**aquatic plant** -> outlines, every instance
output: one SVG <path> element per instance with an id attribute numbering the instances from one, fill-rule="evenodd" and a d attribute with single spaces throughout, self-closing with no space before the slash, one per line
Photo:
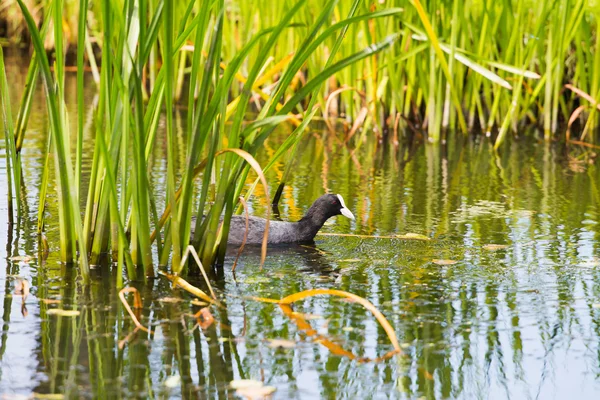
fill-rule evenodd
<path id="1" fill-rule="evenodd" d="M 365 19 L 347 26 L 349 39 L 334 45 L 329 38 L 327 44 L 314 49 L 286 92 L 291 95 L 301 83 L 331 62 L 330 52 L 340 58 L 349 56 L 359 49 L 377 43 L 390 34 L 400 34 L 401 38 L 388 52 L 354 63 L 352 67 L 337 72 L 316 99 L 327 118 L 341 117 L 364 132 L 355 136 L 356 130 L 348 128 L 356 138 L 364 140 L 367 134 L 382 138 L 387 131 L 395 142 L 399 133 L 407 129 L 423 130 L 429 140 L 435 143 L 460 132 L 471 131 L 493 136 L 497 148 L 511 131 L 515 133 L 524 125 L 533 125 L 543 129 L 546 141 L 556 136 L 567 121 L 579 121 L 579 138 L 585 139 L 599 127 L 598 100 L 600 93 L 600 55 L 597 32 L 599 11 L 599 1 L 583 0 L 531 1 L 501 0 L 469 0 L 463 3 L 438 0 L 395 0 L 383 2 L 356 2 L 352 0 L 339 0 L 326 18 L 332 24 L 353 13 L 383 12 L 397 7 L 405 10 L 400 19 Z M 251 3 L 233 0 L 225 4 L 221 56 L 225 65 L 233 60 L 247 37 L 279 23 L 290 7 L 289 3 L 260 0 Z M 287 64 L 291 57 L 289 53 L 305 44 L 307 29 L 298 27 L 278 36 L 268 52 L 268 59 Z M 175 99 L 184 98 L 185 76 L 194 79 L 189 67 L 192 47 L 183 46 L 173 61 L 175 77 Z M 91 34 L 102 44 L 105 33 L 101 2 L 70 7 L 67 13 L 75 13 L 83 7 L 96 17 L 89 25 Z M 293 18 L 298 23 L 309 27 L 324 6 L 319 0 L 310 0 Z M 147 59 L 150 88 L 156 83 L 163 48 L 154 46 Z M 182 0 L 174 0 L 173 5 L 177 21 L 197 11 L 188 11 L 189 2 Z M 67 32 L 75 32 L 85 21 L 71 17 L 63 19 Z M 146 17 L 163 8 L 162 2 L 141 4 Z M 9 1 L 4 10 L 5 19 L 15 18 L 16 1 Z M 248 53 L 249 62 L 259 61 L 259 52 L 255 50 Z M 45 15 L 49 14 L 53 2 L 44 2 Z M 579 91 L 565 90 L 564 84 L 570 84 Z M 271 80 L 272 75 L 264 75 L 263 85 Z M 240 87 L 230 87 L 234 94 L 239 94 Z M 261 96 L 268 96 L 263 90 L 255 92 Z"/>
<path id="2" fill-rule="evenodd" d="M 298 126 L 267 163 L 265 170 L 297 143 L 316 112 L 315 105 L 322 86 L 332 75 L 391 46 L 399 35 L 392 34 L 343 56 L 337 54 L 349 27 L 366 21 L 395 18 L 402 10 L 390 9 L 358 13 L 360 0 L 355 0 L 345 16 L 329 27 L 325 27 L 337 11 L 335 0 L 326 2 L 314 18 L 305 17 L 306 6 L 303 1 L 296 2 L 272 24 L 252 32 L 231 51 L 224 39 L 228 32 L 226 15 L 233 12 L 220 0 L 199 3 L 166 1 L 158 3 L 124 1 L 122 7 L 107 0 L 100 2 L 98 12 L 101 36 L 97 36 L 101 50 L 97 103 L 90 116 L 94 142 L 89 187 L 81 188 L 85 114 L 83 99 L 85 51 L 89 53 L 90 38 L 87 29 L 87 13 L 80 13 L 77 52 L 77 127 L 75 136 L 69 126 L 64 98 L 65 60 L 65 36 L 61 24 L 52 23 L 55 52 L 53 67 L 43 45 L 50 22 L 64 20 L 62 0 L 55 0 L 48 4 L 48 16 L 39 31 L 28 7 L 21 0 L 17 0 L 30 34 L 35 53 L 31 63 L 15 134 L 8 123 L 8 137 L 24 132 L 32 99 L 30 90 L 41 75 L 51 125 L 46 165 L 54 159 L 59 197 L 60 247 L 62 262 L 77 260 L 83 279 L 88 280 L 90 264 L 100 264 L 103 254 L 110 253 L 130 279 L 138 279 L 137 266 L 143 266 L 146 276 L 154 276 L 155 253 L 163 266 L 171 262 L 174 274 L 183 273 L 182 252 L 192 242 L 203 265 L 211 265 L 224 256 L 230 216 L 234 213 L 251 168 L 263 179 L 264 194 L 269 197 L 263 171 L 253 157 L 278 124 L 291 118 Z M 149 172 L 158 139 L 166 142 L 165 196 L 163 205 L 153 187 Z M 301 29 L 303 40 L 294 47 L 297 51 L 269 67 L 273 50 L 289 32 Z M 297 85 L 298 76 L 316 52 L 332 42 L 323 70 L 306 78 L 302 86 Z M 188 102 L 185 134 L 178 136 L 174 128 L 173 114 L 174 100 L 183 94 Z M 256 94 L 263 99 L 257 114 L 249 120 L 250 104 Z M 45 198 L 40 197 L 39 230 L 43 229 Z M 45 172 L 40 195 L 45 195 L 50 180 Z M 193 238 L 190 233 L 193 214 L 206 216 L 197 219 Z M 187 73 L 187 92 L 183 91 L 181 73 Z M 88 0 L 79 0 L 79 10 L 88 10 Z M 117 274 L 118 285 L 123 286 L 123 274 Z M 303 109 L 300 104 L 307 99 L 309 106 Z M 3 94 L 3 104 L 7 104 L 8 96 Z"/>

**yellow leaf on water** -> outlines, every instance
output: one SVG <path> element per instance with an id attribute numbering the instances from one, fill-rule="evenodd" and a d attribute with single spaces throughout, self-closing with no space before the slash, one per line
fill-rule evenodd
<path id="1" fill-rule="evenodd" d="M 508 245 L 492 244 L 488 244 L 483 246 L 483 249 L 490 251 L 494 251 L 504 249 L 508 247 Z"/>
<path id="2" fill-rule="evenodd" d="M 201 301 L 196 299 L 192 299 L 191 302 L 192 305 L 201 306 L 206 306 L 209 304 Z"/>
<path id="3" fill-rule="evenodd" d="M 60 400 L 64 399 L 64 395 L 62 394 L 49 394 L 33 393 L 33 397 L 34 399 L 47 400 Z"/>
<path id="4" fill-rule="evenodd" d="M 269 339 L 269 347 L 276 348 L 293 348 L 296 346 L 296 342 L 290 340 L 280 339 Z"/>
<path id="5" fill-rule="evenodd" d="M 435 264 L 444 266 L 449 265 L 453 265 L 457 263 L 459 261 L 452 260 L 438 259 L 434 259 L 431 261 Z"/>
<path id="6" fill-rule="evenodd" d="M 73 317 L 78 316 L 80 315 L 80 311 L 74 310 L 54 309 L 50 309 L 46 311 L 48 315 L 55 315 L 67 317 Z"/>
<path id="7" fill-rule="evenodd" d="M 424 235 L 415 233 L 407 233 L 403 235 L 397 235 L 397 238 L 401 239 L 416 240 L 420 240 L 429 241 L 432 239 Z"/>

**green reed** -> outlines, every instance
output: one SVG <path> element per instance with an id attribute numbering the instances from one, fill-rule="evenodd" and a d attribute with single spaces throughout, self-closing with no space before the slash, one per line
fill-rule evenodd
<path id="1" fill-rule="evenodd" d="M 183 273 L 182 252 L 192 242 L 204 266 L 223 258 L 229 223 L 241 196 L 250 197 L 252 190 L 244 193 L 245 182 L 252 172 L 263 178 L 263 171 L 253 158 L 274 129 L 285 120 L 297 121 L 297 128 L 268 161 L 266 169 L 295 147 L 323 99 L 322 88 L 332 76 L 391 47 L 400 36 L 394 32 L 340 53 L 351 27 L 374 21 L 396 21 L 402 10 L 396 8 L 372 11 L 359 8 L 360 0 L 354 0 L 347 10 L 335 0 L 328 0 L 315 15 L 303 0 L 280 9 L 272 23 L 238 29 L 231 19 L 239 12 L 221 0 L 205 1 L 117 2 L 80 0 L 77 39 L 77 110 L 67 110 L 64 93 L 66 38 L 62 23 L 66 9 L 62 0 L 53 0 L 44 5 L 50 13 L 39 30 L 29 9 L 21 0 L 17 0 L 35 50 L 28 74 L 15 129 L 9 117 L 4 120 L 10 166 L 18 166 L 18 152 L 26 130 L 35 84 L 39 76 L 44 84 L 50 124 L 45 166 L 54 164 L 59 203 L 60 246 L 62 262 L 77 262 L 84 282 L 89 279 L 89 265 L 100 265 L 104 256 L 111 256 L 123 273 L 116 274 L 118 287 L 122 285 L 124 272 L 130 280 L 141 278 L 137 267 L 143 267 L 145 276 L 154 276 L 155 264 L 171 264 L 174 273 Z M 101 50 L 97 103 L 87 115 L 82 93 L 87 82 L 84 75 L 86 55 L 94 72 L 96 67 L 90 48 L 91 35 Z M 81 186 L 84 132 L 89 125 L 94 141 L 88 188 Z M 157 156 L 166 162 L 165 199 L 154 186 L 151 171 Z M 175 103 L 188 104 L 186 130 L 175 129 Z M 43 45 L 51 33 L 56 55 L 51 61 Z M 323 56 L 325 60 L 318 73 L 307 75 L 305 70 Z M 40 192 L 44 196 L 51 189 L 46 167 Z M 10 114 L 6 82 L 1 93 L 6 114 Z M 44 197 L 40 198 L 39 231 L 44 227 Z M 74 130 L 67 124 L 69 112 L 77 112 L 77 125 Z M 282 43 L 294 47 L 278 58 Z M 192 235 L 192 215 L 206 215 L 198 219 Z M 88 28 L 90 12 L 99 25 Z M 257 115 L 249 117 L 258 100 L 260 104 Z M 166 154 L 160 155 L 163 141 L 166 145 Z"/>
<path id="2" fill-rule="evenodd" d="M 181 0 L 123 2 L 81 0 L 66 7 L 61 0 L 43 2 L 44 20 L 33 16 L 21 0 L 6 7 L 6 11 L 18 6 L 35 48 L 14 127 L 9 102 L 3 100 L 6 145 L 12 192 L 16 194 L 19 186 L 18 160 L 38 78 L 44 83 L 50 123 L 45 166 L 55 163 L 59 197 L 60 248 L 63 261 L 79 260 L 83 277 L 87 279 L 88 263 L 99 264 L 103 256 L 110 253 L 130 279 L 138 277 L 137 266 L 143 266 L 147 276 L 154 275 L 154 264 L 172 264 L 175 273 L 184 272 L 181 257 L 188 243 L 192 242 L 205 266 L 223 257 L 230 218 L 238 209 L 239 196 L 250 197 L 259 180 L 244 193 L 245 183 L 251 174 L 261 175 L 261 168 L 253 166 L 253 157 L 276 127 L 286 120 L 295 125 L 293 131 L 262 169 L 264 173 L 285 156 L 286 167 L 273 202 L 277 203 L 292 170 L 297 147 L 311 119 L 323 115 L 334 133 L 337 121 L 347 123 L 345 142 L 351 141 L 356 150 L 372 138 L 399 141 L 409 129 L 422 132 L 431 143 L 474 131 L 493 136 L 496 150 L 523 126 L 532 125 L 542 128 L 546 141 L 556 138 L 567 121 L 580 123 L 578 138 L 593 140 L 600 120 L 597 101 L 600 97 L 600 55 L 597 33 L 598 7 L 586 0 L 526 1 L 470 0 L 462 3 L 437 0 L 397 0 L 373 4 L 358 0 L 278 2 L 259 0 L 252 2 L 215 0 L 200 2 Z M 71 136 L 64 96 L 66 21 L 76 33 L 77 93 L 77 125 Z M 95 141 L 88 188 L 81 188 L 84 131 L 86 124 L 91 127 Z M 83 97 L 86 57 L 98 85 L 98 103 L 87 117 Z M 150 171 L 157 158 L 166 161 L 165 197 L 156 191 Z M 175 105 L 187 107 L 184 131 L 175 129 Z M 56 57 L 51 63 L 43 45 L 52 36 Z M 42 200 L 49 189 L 48 168 L 44 170 L 40 195 Z M 39 202 L 38 231 L 44 227 L 44 201 Z M 93 49 L 101 51 L 99 74 Z M 8 99 L 7 83 L 2 84 L 2 99 Z M 191 226 L 192 215 L 206 215 Z"/>

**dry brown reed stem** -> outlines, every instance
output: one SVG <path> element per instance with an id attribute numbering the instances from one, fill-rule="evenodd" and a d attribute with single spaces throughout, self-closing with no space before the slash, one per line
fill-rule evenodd
<path id="1" fill-rule="evenodd" d="M 591 103 L 593 107 L 599 108 L 597 109 L 600 110 L 600 103 L 589 94 L 578 88 L 570 84 L 564 84 L 565 88 L 569 89 L 574 92 L 581 97 L 585 99 Z"/>
<path id="2" fill-rule="evenodd" d="M 244 237 L 242 243 L 239 248 L 233 265 L 232 268 L 232 272 L 235 272 L 238 260 L 245 246 L 247 239 L 249 228 L 249 213 L 247 204 L 245 200 L 241 195 L 239 199 L 244 209 L 245 215 L 245 228 Z"/>
<path id="3" fill-rule="evenodd" d="M 123 305 L 132 319 L 136 327 L 137 328 L 142 330 L 148 333 L 152 333 L 152 331 L 144 327 L 139 321 L 129 305 L 125 297 L 125 293 L 134 293 L 134 308 L 141 309 L 142 307 L 141 297 L 137 289 L 132 287 L 127 287 L 122 289 L 119 293 L 119 297 Z"/>
<path id="4" fill-rule="evenodd" d="M 200 289 L 190 284 L 182 278 L 178 276 L 169 274 L 163 271 L 159 271 L 159 274 L 164 276 L 172 282 L 173 286 L 177 286 L 184 290 L 201 299 L 211 304 L 214 304 L 220 307 L 222 307 L 221 303 L 215 298 L 212 298 Z"/>
<path id="5" fill-rule="evenodd" d="M 216 300 L 216 296 L 213 290 L 205 270 L 194 247 L 189 244 L 186 248 L 182 257 L 181 264 L 184 265 L 187 261 L 189 254 L 191 253 L 199 268 L 208 287 L 210 291 L 212 298 Z"/>
<path id="6" fill-rule="evenodd" d="M 123 339 L 118 342 L 118 346 L 119 350 L 122 350 L 124 348 L 125 344 L 129 342 L 134 335 L 139 331 L 139 327 L 135 326 L 137 327 L 131 332 Z"/>
<path id="7" fill-rule="evenodd" d="M 356 89 L 353 87 L 348 87 L 344 86 L 337 89 L 330 93 L 327 98 L 325 107 L 324 112 L 323 118 L 331 133 L 335 133 L 335 126 L 331 123 L 329 115 L 329 110 L 334 99 L 341 93 L 345 91 L 351 90 L 355 91 Z"/>
<path id="8" fill-rule="evenodd" d="M 395 355 L 401 353 L 401 350 L 397 349 L 388 352 L 382 356 L 372 359 L 365 357 L 359 357 L 353 353 L 345 349 L 341 346 L 324 337 L 323 335 L 318 334 L 306 320 L 299 314 L 294 312 L 290 306 L 285 304 L 279 304 L 279 306 L 287 317 L 288 317 L 308 336 L 315 338 L 315 342 L 327 347 L 333 354 L 340 356 L 344 356 L 362 363 L 371 362 L 380 362 L 390 358 Z"/>
<path id="9" fill-rule="evenodd" d="M 362 106 L 357 116 L 354 121 L 353 125 L 350 131 L 347 135 L 344 141 L 344 143 L 348 143 L 358 130 L 363 124 L 369 112 L 368 108 L 366 106 Z"/>
<path id="10" fill-rule="evenodd" d="M 576 140 L 568 140 L 568 143 L 591 148 L 596 149 L 600 149 L 600 146 L 589 143 Z"/>
<path id="11" fill-rule="evenodd" d="M 566 132 L 566 138 L 568 142 L 570 139 L 570 130 L 572 125 L 577 119 L 580 115 L 588 106 L 582 105 L 581 105 L 574 110 L 569 119 Z"/>
<path id="12" fill-rule="evenodd" d="M 262 302 L 277 304 L 281 306 L 288 306 L 293 303 L 306 298 L 321 295 L 332 295 L 348 299 L 361 305 L 373 314 L 386 333 L 394 349 L 383 357 L 373 360 L 357 357 L 351 353 L 347 352 L 336 345 L 328 341 L 326 345 L 323 340 L 318 340 L 333 351 L 340 351 L 340 354 L 350 357 L 359 361 L 378 361 L 392 356 L 395 354 L 401 354 L 402 352 L 394 330 L 385 317 L 371 302 L 361 297 L 351 293 L 339 290 L 331 289 L 313 289 L 296 293 L 279 300 L 264 298 L 252 297 L 251 299 Z M 299 326 L 314 335 L 316 333 L 305 320 L 297 315 L 293 315 L 295 321 L 299 322 Z M 283 312 L 291 311 L 291 308 L 285 309 L 282 307 Z"/>
<path id="13" fill-rule="evenodd" d="M 330 233 L 325 233 L 319 232 L 318 235 L 325 236 L 353 237 L 360 238 L 386 239 L 412 240 L 417 240 L 428 241 L 432 239 L 424 236 L 405 234 L 407 235 L 384 236 L 367 235 L 355 234 Z"/>
<path id="14" fill-rule="evenodd" d="M 256 160 L 248 153 L 240 149 L 233 148 L 230 148 L 219 151 L 214 155 L 217 156 L 226 152 L 230 152 L 234 153 L 245 160 L 254 170 L 257 174 L 263 186 L 267 203 L 270 204 L 269 188 L 264 173 Z M 269 228 L 270 224 L 270 209 L 267 207 L 267 211 L 265 228 L 261 250 L 261 261 L 260 265 L 261 271 L 266 258 Z"/>

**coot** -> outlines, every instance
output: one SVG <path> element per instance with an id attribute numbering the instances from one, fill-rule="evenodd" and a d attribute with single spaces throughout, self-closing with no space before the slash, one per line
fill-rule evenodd
<path id="1" fill-rule="evenodd" d="M 343 215 L 348 218 L 355 220 L 352 212 L 347 208 L 341 195 L 329 194 L 325 194 L 315 201 L 301 220 L 297 222 L 270 221 L 268 240 L 268 244 L 309 242 L 313 239 L 325 222 L 330 218 L 337 215 Z M 231 220 L 228 244 L 239 245 L 243 242 L 246 228 L 246 219 L 245 215 L 234 215 Z M 266 222 L 264 218 L 250 216 L 249 219 L 249 226 L 246 244 L 261 244 L 263 239 Z"/>

